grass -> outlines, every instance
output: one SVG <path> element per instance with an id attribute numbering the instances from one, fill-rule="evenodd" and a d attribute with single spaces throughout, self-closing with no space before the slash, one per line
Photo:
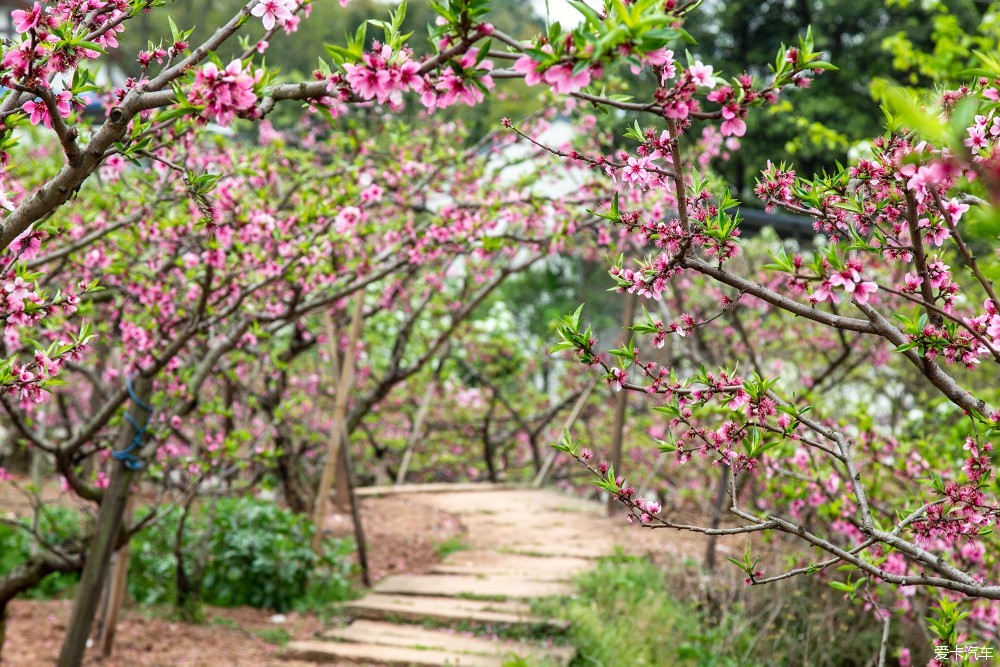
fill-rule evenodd
<path id="1" fill-rule="evenodd" d="M 414 623 L 428 629 L 440 629 L 447 628 L 460 633 L 468 633 L 477 637 L 495 637 L 503 640 L 516 641 L 543 641 L 552 640 L 554 645 L 565 645 L 567 641 L 565 635 L 561 629 L 544 624 L 520 623 L 516 624 L 479 622 L 464 620 L 453 622 L 424 618 L 416 621 L 390 616 L 385 618 L 388 622 L 403 623 Z"/>
<path id="2" fill-rule="evenodd" d="M 258 638 L 270 644 L 278 646 L 284 646 L 289 642 L 292 637 L 292 633 L 284 627 L 274 627 L 272 628 L 265 628 L 254 631 L 252 634 Z"/>
<path id="3" fill-rule="evenodd" d="M 216 615 L 210 620 L 210 624 L 222 626 L 234 629 L 240 629 L 239 624 L 234 620 L 230 618 L 222 616 Z"/>
<path id="4" fill-rule="evenodd" d="M 471 549 L 471 546 L 464 542 L 459 537 L 451 537 L 436 544 L 435 547 L 438 557 L 442 560 L 451 554 L 454 553 Z"/>
<path id="5" fill-rule="evenodd" d="M 509 600 L 509 597 L 501 594 L 481 594 L 462 592 L 454 596 L 455 598 L 473 601 L 492 602 L 504 602 Z"/>
<path id="6" fill-rule="evenodd" d="M 293 635 L 291 631 L 283 627 L 266 627 L 249 632 L 245 629 L 235 620 L 224 616 L 215 615 L 209 620 L 209 624 L 225 627 L 236 630 L 248 636 L 252 636 L 260 639 L 269 644 L 277 646 L 285 646 L 291 639 Z"/>
<path id="7" fill-rule="evenodd" d="M 579 650 L 579 656 L 575 664 L 605 666 L 628 664 L 633 667 L 665 665 L 737 665 L 736 661 L 712 655 L 725 629 L 712 629 L 699 622 L 698 616 L 671 599 L 662 573 L 651 563 L 644 560 L 618 558 L 601 561 L 597 569 L 579 578 L 580 594 L 567 599 L 543 600 L 535 604 L 535 613 L 563 618 L 572 622 L 569 634 L 570 640 Z"/>
<path id="8" fill-rule="evenodd" d="M 790 582 L 784 587 L 747 589 L 716 581 L 709 584 L 708 599 L 698 590 L 699 572 L 676 570 L 669 575 L 648 560 L 618 556 L 603 559 L 595 570 L 583 574 L 577 581 L 579 593 L 571 597 L 539 600 L 532 605 L 535 614 L 571 621 L 568 640 L 579 649 L 574 667 L 608 667 L 624 665 L 631 667 L 653 667 L 664 665 L 711 667 L 782 665 L 802 665 L 834 667 L 865 664 L 878 650 L 880 628 L 871 616 L 848 604 L 824 583 L 809 578 Z"/>

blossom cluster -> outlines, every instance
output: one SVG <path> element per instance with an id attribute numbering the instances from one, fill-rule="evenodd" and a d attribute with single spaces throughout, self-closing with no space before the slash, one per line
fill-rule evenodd
<path id="1" fill-rule="evenodd" d="M 263 70 L 249 71 L 239 60 L 234 60 L 223 69 L 211 61 L 200 69 L 188 91 L 188 97 L 191 102 L 203 106 L 206 117 L 224 127 L 228 126 L 236 116 L 251 116 L 257 97 L 254 87 L 263 75 Z"/>

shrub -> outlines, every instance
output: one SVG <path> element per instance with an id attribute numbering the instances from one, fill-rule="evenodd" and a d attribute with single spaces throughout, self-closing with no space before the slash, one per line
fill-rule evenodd
<path id="1" fill-rule="evenodd" d="M 205 603 L 222 606 L 245 605 L 284 611 L 293 607 L 312 608 L 350 597 L 351 545 L 348 540 L 326 540 L 322 558 L 310 549 L 313 527 L 307 517 L 254 498 L 227 499 L 218 500 L 211 528 L 208 532 L 207 508 L 198 508 L 188 520 L 183 546 L 191 568 L 204 540 L 208 543 L 201 598 Z M 172 510 L 132 541 L 132 562 L 129 575 L 129 593 L 141 604 L 156 604 L 176 600 L 176 559 L 173 555 L 180 510 Z"/>
<path id="2" fill-rule="evenodd" d="M 43 540 L 48 543 L 58 545 L 78 540 L 88 519 L 80 511 L 60 506 L 45 506 L 40 511 L 38 528 Z M 12 525 L 0 524 L 0 576 L 5 575 L 16 567 L 29 561 L 33 546 L 31 537 L 27 531 Z M 44 599 L 57 597 L 76 584 L 79 579 L 79 573 L 61 573 L 57 572 L 48 575 L 35 587 L 23 594 L 30 599 Z"/>

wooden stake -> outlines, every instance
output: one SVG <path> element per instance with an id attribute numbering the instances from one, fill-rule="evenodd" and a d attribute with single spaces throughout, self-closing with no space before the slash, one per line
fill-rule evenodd
<path id="1" fill-rule="evenodd" d="M 349 342 L 341 369 L 334 410 L 334 418 L 325 462 L 319 486 L 316 494 L 313 520 L 315 528 L 311 547 L 316 553 L 320 553 L 328 501 L 340 452 L 341 440 L 345 433 L 348 396 L 353 380 L 354 351 L 361 332 L 362 316 L 364 297 L 363 293 L 359 293 L 356 298 L 349 334 Z M 329 341 L 332 356 L 336 360 L 338 352 L 336 339 Z M 328 330 L 333 328 L 328 321 Z"/>
<path id="2" fill-rule="evenodd" d="M 437 383 L 435 379 L 426 390 L 416 415 L 414 421 L 411 431 L 407 440 L 405 449 L 395 481 L 396 485 L 401 485 L 405 483 L 405 479 L 417 442 L 422 435 L 423 429 L 423 425 L 426 419 L 431 403 L 435 396 L 437 389 Z"/>
<path id="3" fill-rule="evenodd" d="M 344 432 L 340 458 L 346 472 L 344 482 L 347 489 L 347 494 L 354 527 L 356 545 L 363 586 L 371 588 L 370 572 L 368 564 L 366 544 L 359 504 L 354 489 L 354 485 L 350 474 L 349 443 Z"/>
<path id="4" fill-rule="evenodd" d="M 108 583 L 108 589 L 107 604 L 101 616 L 99 626 L 99 646 L 102 655 L 106 657 L 111 655 L 120 610 L 124 602 L 126 595 L 130 552 L 127 542 L 113 556 L 112 575 Z M 134 507 L 134 498 L 130 497 L 125 512 L 125 521 L 130 522 Z"/>
<path id="5" fill-rule="evenodd" d="M 611 464 L 616 472 L 621 469 L 621 461 L 625 418 L 627 406 L 627 390 L 623 389 L 617 395 L 615 416 L 612 434 L 611 453 Z M 623 314 L 622 325 L 622 345 L 626 344 L 630 336 L 629 327 L 633 326 L 637 300 L 637 294 L 631 292 L 627 298 Z M 609 515 L 613 513 L 616 502 L 612 495 L 608 500 L 607 508 Z"/>
<path id="6" fill-rule="evenodd" d="M 571 429 L 578 418 L 598 381 L 594 381 L 583 391 L 574 406 L 563 427 L 563 431 Z M 551 449 L 546 458 L 542 466 L 533 482 L 533 486 L 537 488 L 541 487 L 550 471 L 558 452 L 554 449 Z"/>
<path id="7" fill-rule="evenodd" d="M 644 497 L 646 493 L 654 482 L 669 454 L 662 452 L 658 456 L 653 467 L 642 483 L 638 488 L 637 497 Z"/>

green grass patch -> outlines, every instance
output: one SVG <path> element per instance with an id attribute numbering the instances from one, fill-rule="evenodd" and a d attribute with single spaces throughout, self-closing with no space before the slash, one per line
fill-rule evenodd
<path id="1" fill-rule="evenodd" d="M 265 628 L 254 631 L 253 635 L 272 645 L 280 646 L 284 646 L 292 639 L 292 633 L 284 627 L 274 627 L 272 628 Z"/>
<path id="2" fill-rule="evenodd" d="M 451 537 L 436 544 L 435 547 L 439 559 L 444 559 L 451 554 L 454 553 L 471 549 L 470 545 L 464 542 L 459 537 Z"/>
<path id="3" fill-rule="evenodd" d="M 579 593 L 571 597 L 539 600 L 533 603 L 534 614 L 571 621 L 568 639 L 579 651 L 573 667 L 649 666 L 743 667 L 773 665 L 803 665 L 830 667 L 864 664 L 879 652 L 880 626 L 856 606 L 851 606 L 821 581 L 805 578 L 790 581 L 783 587 L 728 588 L 721 582 L 710 583 L 708 593 L 698 591 L 699 572 L 681 568 L 669 576 L 649 560 L 619 556 L 603 559 L 595 570 L 582 574 L 577 581 Z M 723 604 L 709 602 L 725 598 Z"/>

